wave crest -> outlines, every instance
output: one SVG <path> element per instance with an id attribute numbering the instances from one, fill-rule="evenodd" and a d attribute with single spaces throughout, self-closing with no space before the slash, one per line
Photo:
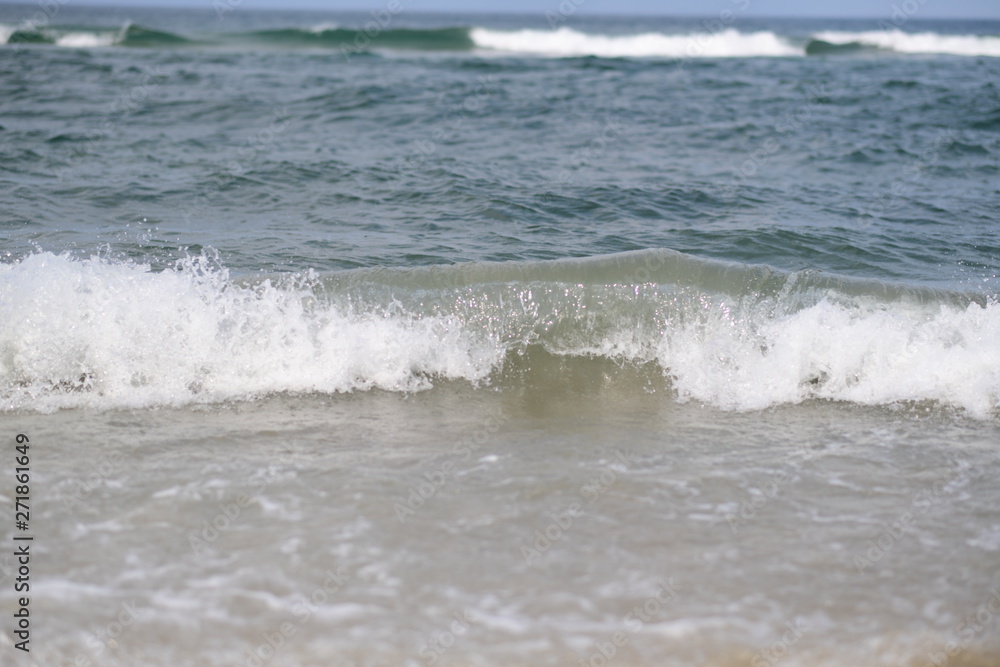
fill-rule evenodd
<path id="1" fill-rule="evenodd" d="M 947 35 L 931 32 L 909 33 L 898 30 L 882 30 L 878 31 L 855 32 L 827 31 L 815 34 L 813 39 L 837 46 L 873 47 L 902 54 L 945 54 L 965 56 L 985 56 L 1000 57 L 1000 37 L 975 35 Z"/>
<path id="2" fill-rule="evenodd" d="M 94 48 L 112 46 L 163 48 L 190 46 L 267 47 L 287 49 L 316 48 L 338 50 L 349 54 L 381 49 L 396 49 L 412 51 L 473 51 L 552 57 L 666 58 L 779 57 L 868 53 L 933 54 L 1000 57 L 1000 37 L 987 35 L 953 35 L 930 32 L 908 33 L 897 29 L 859 32 L 820 31 L 805 39 L 768 30 L 743 32 L 730 28 L 716 32 L 617 34 L 584 33 L 564 26 L 554 30 L 529 29 L 503 30 L 481 27 L 353 29 L 329 22 L 305 28 L 292 27 L 241 33 L 221 33 L 194 38 L 126 23 L 123 27 L 86 30 L 68 28 L 0 25 L 0 44 L 46 44 L 75 48 Z"/>
<path id="3" fill-rule="evenodd" d="M 872 404 L 931 400 L 989 419 L 1000 405 L 1000 306 L 981 297 L 804 272 L 789 274 L 765 267 L 725 263 L 659 250 L 575 260 L 500 264 L 483 263 L 415 269 L 370 269 L 323 275 L 307 274 L 249 281 L 232 279 L 225 269 L 206 257 L 190 258 L 161 273 L 136 264 L 39 253 L 0 267 L 0 397 L 6 410 L 51 410 L 66 407 L 120 408 L 250 399 L 275 392 L 418 391 L 444 380 L 463 380 L 474 384 L 524 382 L 503 372 L 510 357 L 535 348 L 579 364 L 593 358 L 659 366 L 678 400 L 697 400 L 728 409 L 756 409 L 817 398 Z"/>
<path id="4" fill-rule="evenodd" d="M 771 31 L 744 33 L 729 29 L 716 33 L 699 33 L 671 35 L 660 33 L 649 33 L 634 35 L 600 35 L 583 33 L 565 27 L 552 31 L 533 30 L 503 31 L 475 27 L 470 34 L 477 47 L 501 51 L 550 56 L 647 57 L 668 57 L 675 58 L 698 57 L 770 56 L 801 56 L 802 52 Z"/>

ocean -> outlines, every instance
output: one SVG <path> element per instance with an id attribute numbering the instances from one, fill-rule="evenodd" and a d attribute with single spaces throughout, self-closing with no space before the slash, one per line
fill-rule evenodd
<path id="1" fill-rule="evenodd" d="M 925 20 L 922 2 L 902 3 L 881 20 L 759 19 L 744 0 L 707 5 L 705 18 L 587 16 L 583 0 L 540 5 L 536 16 L 419 13 L 400 0 L 366 13 L 252 11 L 231 0 L 186 10 L 92 8 L 59 1 L 0 6 L 0 506 L 1 664 L 16 666 L 590 666 L 1000 666 L 1000 22 Z"/>

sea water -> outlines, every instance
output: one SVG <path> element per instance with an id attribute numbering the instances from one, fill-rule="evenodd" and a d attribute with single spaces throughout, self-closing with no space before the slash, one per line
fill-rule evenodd
<path id="1" fill-rule="evenodd" d="M 370 14 L 255 12 L 222 0 L 206 10 L 86 9 L 63 3 L 0 6 L 0 437 L 3 447 L 0 663 L 16 665 L 592 665 L 914 665 L 1000 665 L 1000 307 L 996 302 L 1000 261 L 1000 23 L 922 21 L 918 9 L 868 21 L 755 20 L 738 1 L 698 19 L 584 17 L 568 2 L 528 16 L 426 15 L 396 3 Z M 30 527 L 15 524 L 17 434 L 30 438 Z M 29 595 L 31 653 L 16 648 L 22 596 Z M 18 592 L 18 546 L 31 534 L 29 590 Z"/>

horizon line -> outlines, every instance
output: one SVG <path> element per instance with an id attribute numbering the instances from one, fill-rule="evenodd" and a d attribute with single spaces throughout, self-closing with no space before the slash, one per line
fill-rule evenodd
<path id="1" fill-rule="evenodd" d="M 181 0 L 178 5 L 117 2 L 107 2 L 103 0 L 75 0 L 74 4 L 78 9 L 82 6 L 99 9 L 125 10 L 132 9 L 161 10 L 193 10 L 211 13 L 215 11 L 206 0 Z M 429 15 L 448 15 L 545 17 L 554 10 L 550 9 L 543 11 L 472 10 L 412 9 L 405 10 L 407 14 Z M 719 12 L 709 14 L 680 12 L 668 13 L 616 12 L 591 11 L 580 9 L 574 14 L 584 17 L 635 18 L 664 18 L 709 19 L 717 18 Z M 891 15 L 884 14 L 831 16 L 791 14 L 744 14 L 742 18 L 765 20 L 833 20 L 866 21 L 891 20 Z M 241 7 L 241 11 L 262 12 L 295 12 L 369 14 L 382 8 L 341 8 L 335 9 L 297 5 L 291 6 Z M 979 21 L 1000 22 L 1000 17 L 968 16 L 932 16 L 920 17 L 908 17 L 906 22 L 949 21 Z M 41 2 L 33 2 L 0 0 L 1 6 L 39 7 Z"/>

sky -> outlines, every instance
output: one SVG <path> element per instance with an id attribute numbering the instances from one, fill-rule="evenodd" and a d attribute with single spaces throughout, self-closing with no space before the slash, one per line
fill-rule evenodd
<path id="1" fill-rule="evenodd" d="M 913 17 L 924 16 L 928 18 L 1000 18 L 1000 0 L 826 0 L 807 2 L 795 0 L 566 0 L 576 5 L 580 13 L 660 15 L 684 15 L 713 16 L 727 8 L 738 9 L 741 15 L 764 16 L 850 17 L 890 17 L 894 6 Z M 426 6 L 428 11 L 468 11 L 474 7 L 481 11 L 500 11 L 543 14 L 547 11 L 558 10 L 561 0 L 481 0 L 474 2 L 459 0 L 408 0 L 410 7 Z M 386 0 L 365 3 L 355 0 L 355 3 L 343 2 L 344 6 L 355 4 L 374 9 L 386 4 Z M 297 0 L 301 2 L 315 2 L 315 6 L 330 6 L 331 3 L 312 0 Z"/>
<path id="2" fill-rule="evenodd" d="M 572 3 L 580 14 L 613 14 L 713 16 L 728 8 L 739 9 L 738 15 L 758 16 L 890 18 L 895 10 L 913 18 L 973 18 L 1000 19 L 1000 0 L 823 0 L 808 2 L 800 0 L 512 0 L 396 0 L 409 11 L 424 11 L 510 13 L 544 14 L 549 11 L 559 11 L 560 2 Z M 361 10 L 365 11 L 385 9 L 392 0 L 239 0 L 238 5 L 250 9 L 276 9 Z M 212 7 L 213 0 L 61 0 L 78 4 L 90 4 L 136 6 Z M 238 0 L 228 0 L 228 4 L 235 5 Z"/>

